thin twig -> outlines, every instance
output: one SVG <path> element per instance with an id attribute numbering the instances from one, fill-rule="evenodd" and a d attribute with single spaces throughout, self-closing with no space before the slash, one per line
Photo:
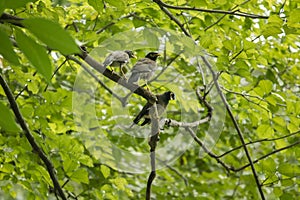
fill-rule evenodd
<path id="1" fill-rule="evenodd" d="M 228 14 L 224 14 L 224 15 L 220 17 L 217 21 L 205 28 L 204 31 L 206 31 L 211 28 L 215 25 L 219 23 L 223 18 L 224 20 L 224 17 Z M 238 5 L 235 5 L 232 9 L 231 7 L 230 11 L 234 11 L 236 8 L 249 2 L 251 0 L 247 0 Z"/>
<path id="2" fill-rule="evenodd" d="M 268 142 L 284 139 L 300 133 L 300 130 L 297 131 L 286 135 L 280 137 L 274 138 L 266 138 L 250 142 L 249 142 L 245 144 L 246 146 L 257 143 L 264 142 Z M 239 149 L 243 147 L 243 145 L 239 145 L 241 146 L 238 146 L 218 156 L 219 158 L 223 157 L 228 154 Z"/>
<path id="3" fill-rule="evenodd" d="M 174 21 L 181 29 L 185 34 L 186 35 L 190 37 L 192 36 L 188 33 L 188 32 L 184 27 L 184 26 L 170 11 L 166 8 L 164 7 L 167 7 L 160 3 L 161 1 L 158 0 L 152 0 L 159 5 L 160 9 L 168 15 L 170 19 Z"/>
<path id="4" fill-rule="evenodd" d="M 83 63 L 74 57 L 72 56 L 70 56 L 66 57 L 70 60 L 74 61 L 75 62 L 79 65 L 91 76 L 106 90 L 112 95 L 118 99 L 121 103 L 123 103 L 123 99 L 116 94 L 107 86 L 87 67 L 89 66 L 87 66 Z"/>
<path id="5" fill-rule="evenodd" d="M 189 185 L 188 180 L 183 174 L 173 167 L 166 163 L 168 162 L 164 161 L 160 160 L 162 159 L 157 158 L 158 161 L 165 165 L 165 166 L 176 174 L 182 179 L 183 179 L 184 182 L 187 187 Z"/>
<path id="6" fill-rule="evenodd" d="M 161 70 L 160 71 L 156 76 L 149 81 L 148 80 L 148 84 L 151 84 L 151 82 L 156 81 L 168 68 L 184 51 L 185 50 L 182 50 L 172 58 L 170 60 L 165 67 Z M 146 86 L 146 84 L 145 84 L 140 87 L 142 87 Z"/>
<path id="7" fill-rule="evenodd" d="M 159 0 L 152 0 L 156 3 L 161 7 L 165 7 L 170 9 L 181 10 L 199 11 L 201 12 L 214 13 L 222 14 L 233 15 L 245 17 L 252 18 L 256 18 L 267 19 L 270 17 L 268 16 L 259 15 L 253 14 L 245 13 L 238 10 L 230 11 L 219 10 L 207 9 L 197 8 L 193 7 L 179 6 L 175 6 L 167 4 Z"/>
<path id="8" fill-rule="evenodd" d="M 10 89 L 6 82 L 0 74 L 0 83 L 7 97 L 11 107 L 14 113 L 18 123 L 19 123 L 26 137 L 32 148 L 38 155 L 41 158 L 45 165 L 52 181 L 54 186 L 55 191 L 57 191 L 59 195 L 63 200 L 67 199 L 57 178 L 54 167 L 51 161 L 50 160 L 39 146 L 35 140 L 28 127 L 20 111 L 18 106 Z"/>
<path id="9" fill-rule="evenodd" d="M 52 75 L 50 80 L 52 80 L 52 79 L 62 66 L 66 63 L 67 59 L 65 59 L 55 70 Z M 47 82 L 46 88 L 45 86 L 44 93 L 46 91 L 49 85 Z"/>
<path id="10" fill-rule="evenodd" d="M 123 16 L 115 20 L 115 22 L 111 22 L 106 25 L 97 31 L 96 30 L 96 34 L 99 34 L 106 30 L 108 28 L 112 26 L 117 23 L 117 22 L 122 20 L 123 19 L 129 18 L 136 15 L 136 14 L 137 13 L 133 12 L 125 16 Z"/>
<path id="11" fill-rule="evenodd" d="M 264 155 L 257 159 L 252 162 L 254 164 L 270 156 L 279 152 L 290 148 L 300 144 L 300 140 L 298 140 L 298 141 L 287 146 L 280 148 L 269 153 Z M 243 170 L 248 167 L 252 165 L 249 164 L 251 163 L 247 164 L 242 167 L 236 169 L 236 171 L 240 171 Z"/>
<path id="12" fill-rule="evenodd" d="M 236 171 L 236 169 L 234 167 L 230 166 L 225 163 L 220 159 L 219 159 L 217 155 L 216 155 L 210 151 L 208 149 L 203 143 L 197 136 L 194 132 L 190 127 L 187 127 L 185 128 L 196 142 L 204 151 L 206 153 L 211 157 L 213 158 L 224 167 L 227 171 L 227 172 L 232 171 Z"/>

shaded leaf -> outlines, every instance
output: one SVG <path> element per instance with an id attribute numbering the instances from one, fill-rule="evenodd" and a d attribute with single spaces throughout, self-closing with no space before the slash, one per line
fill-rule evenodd
<path id="1" fill-rule="evenodd" d="M 95 0 L 88 0 L 89 5 L 91 5 L 98 13 L 102 13 L 102 12 L 104 8 L 104 6 L 103 1 Z"/>
<path id="2" fill-rule="evenodd" d="M 51 63 L 44 47 L 37 43 L 30 37 L 26 35 L 21 31 L 17 29 L 16 30 L 16 40 L 19 47 L 27 58 L 31 63 L 37 70 L 37 71 L 45 77 L 48 82 L 50 82 L 51 77 L 52 73 L 52 68 Z"/>
<path id="3" fill-rule="evenodd" d="M 0 114 L 1 112 L 0 119 L 0 125 L 1 129 L 2 129 L 8 132 L 19 132 L 21 130 L 19 126 L 18 126 L 10 109 L 3 104 L 4 103 L 0 102 Z"/>
<path id="4" fill-rule="evenodd" d="M 7 8 L 15 9 L 20 7 L 24 7 L 27 3 L 32 2 L 33 2 L 33 3 L 37 1 L 38 0 L 19 0 L 15 1 L 9 0 L 1 0 L 0 5 L 0 14 L 2 14 L 3 10 Z"/>
<path id="5" fill-rule="evenodd" d="M 53 21 L 47 19 L 41 18 L 29 18 L 31 19 L 26 19 L 22 22 L 27 29 L 29 30 L 38 38 L 48 46 L 52 49 L 59 50 L 62 54 L 67 55 L 75 53 L 80 53 L 80 51 L 77 45 L 73 39 L 68 32 L 67 32 L 57 23 Z"/>
<path id="6" fill-rule="evenodd" d="M 10 40 L 9 39 L 8 35 L 1 29 L 0 30 L 0 54 L 2 54 L 5 59 L 9 61 L 9 62 L 13 64 L 18 65 L 20 64 L 18 58 L 17 54 L 14 52 L 12 44 Z"/>

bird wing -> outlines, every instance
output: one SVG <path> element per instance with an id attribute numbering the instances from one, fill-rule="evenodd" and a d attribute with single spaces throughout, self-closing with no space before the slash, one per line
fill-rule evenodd
<path id="1" fill-rule="evenodd" d="M 147 58 L 143 58 L 141 59 L 134 65 L 132 69 L 132 73 L 143 73 L 152 72 L 156 67 L 156 62 Z"/>
<path id="2" fill-rule="evenodd" d="M 133 121 L 135 124 L 138 124 L 142 117 L 143 118 L 144 116 L 148 116 L 149 115 L 149 111 L 151 107 L 151 105 L 148 101 L 146 104 L 139 113 Z"/>
<path id="3" fill-rule="evenodd" d="M 120 64 L 129 62 L 129 57 L 127 53 L 123 51 L 115 51 L 113 52 L 107 57 L 103 63 L 104 67 L 112 65 L 114 62 L 116 63 L 120 63 L 118 65 Z"/>
<path id="4" fill-rule="evenodd" d="M 104 67 L 106 67 L 112 64 L 114 58 L 113 53 L 112 53 L 107 56 L 109 57 L 106 57 L 105 61 L 103 63 Z"/>

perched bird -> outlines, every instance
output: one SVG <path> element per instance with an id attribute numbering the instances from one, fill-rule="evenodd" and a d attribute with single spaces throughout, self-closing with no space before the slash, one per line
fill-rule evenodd
<path id="1" fill-rule="evenodd" d="M 175 99 L 175 95 L 173 92 L 169 91 L 159 95 L 156 95 L 157 99 L 157 103 L 156 101 L 158 116 L 160 117 L 164 112 L 170 100 L 174 100 Z M 133 121 L 134 124 L 138 124 L 140 120 L 144 117 L 144 122 L 142 122 L 141 126 L 152 123 L 151 122 L 151 118 L 150 113 L 153 112 L 153 107 L 148 101 Z"/>
<path id="2" fill-rule="evenodd" d="M 131 71 L 132 73 L 129 79 L 128 80 L 129 83 L 134 83 L 138 81 L 139 79 L 143 79 L 147 82 L 153 75 L 155 71 L 157 66 L 156 61 L 157 57 L 161 55 L 160 54 L 155 52 L 150 52 L 144 57 L 146 58 L 139 59 L 135 65 L 133 67 Z"/>
<path id="3" fill-rule="evenodd" d="M 135 58 L 135 57 L 132 51 L 128 50 L 124 50 L 126 51 L 115 51 L 109 54 L 108 56 L 103 63 L 104 67 L 110 66 L 113 67 L 120 67 L 120 71 L 123 76 L 124 76 L 124 73 L 122 69 L 123 65 L 127 64 L 128 63 L 130 58 Z"/>

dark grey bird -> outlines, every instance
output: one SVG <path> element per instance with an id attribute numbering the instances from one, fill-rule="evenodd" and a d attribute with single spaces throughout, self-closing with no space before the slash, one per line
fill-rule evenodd
<path id="1" fill-rule="evenodd" d="M 157 111 L 159 118 L 163 114 L 170 100 L 174 100 L 175 99 L 175 95 L 173 92 L 169 91 L 159 95 L 156 95 L 157 99 L 156 106 L 157 104 Z M 139 113 L 133 121 L 134 124 L 138 124 L 143 117 L 144 119 L 144 120 L 141 125 L 142 126 L 146 125 L 151 123 L 151 119 L 150 114 L 154 110 L 152 105 L 148 102 L 146 104 Z"/>
<path id="2" fill-rule="evenodd" d="M 133 52 L 129 50 L 124 50 L 126 51 L 114 51 L 108 55 L 108 56 L 103 63 L 104 68 L 105 67 L 109 66 L 114 67 L 120 67 L 120 72 L 123 77 L 124 75 L 124 73 L 122 67 L 129 62 L 130 58 L 135 58 L 134 54 Z"/>
<path id="3" fill-rule="evenodd" d="M 128 80 L 129 83 L 134 83 L 141 79 L 145 80 L 147 82 L 153 76 L 157 66 L 156 61 L 158 56 L 160 56 L 160 54 L 156 52 L 150 52 L 144 57 L 146 58 L 139 59 L 135 65 L 133 67 L 131 71 L 132 74 Z"/>

